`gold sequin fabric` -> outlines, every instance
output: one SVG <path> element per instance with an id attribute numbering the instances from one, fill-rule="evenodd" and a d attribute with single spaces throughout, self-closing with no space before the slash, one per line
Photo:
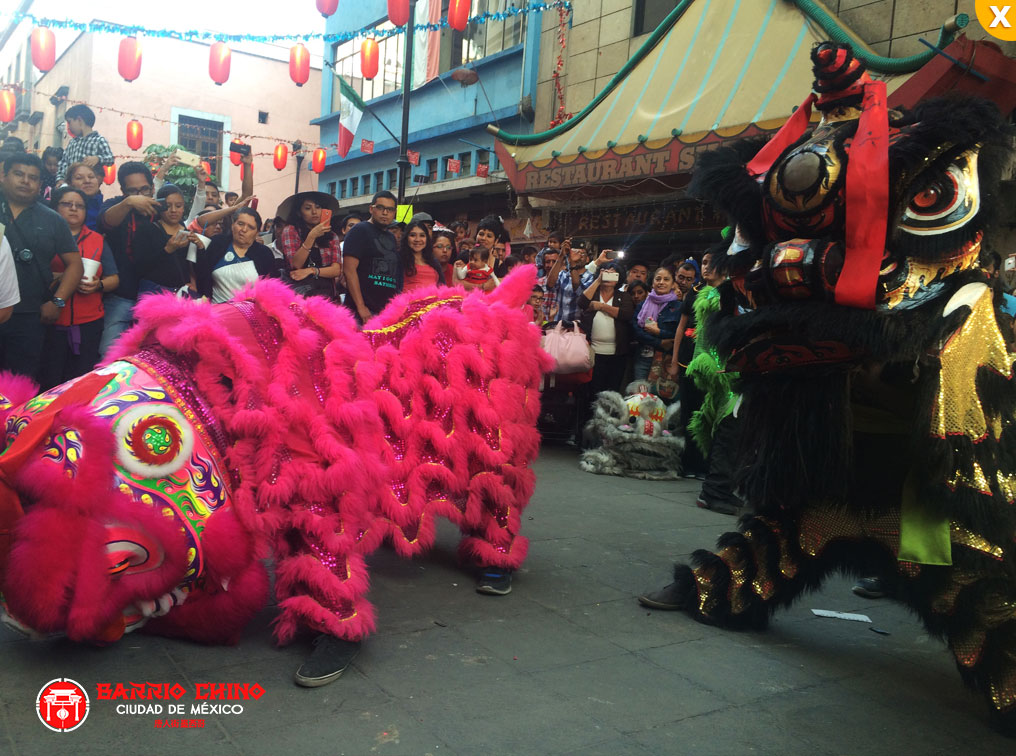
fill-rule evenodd
<path id="1" fill-rule="evenodd" d="M 988 367 L 1007 378 L 1012 377 L 1012 359 L 995 319 L 991 290 L 986 287 L 973 305 L 971 313 L 963 324 L 948 340 L 941 353 L 941 368 L 939 388 L 933 411 L 932 432 L 940 438 L 962 434 L 976 442 L 986 437 L 990 425 L 976 390 L 976 374 L 981 367 Z M 990 418 L 993 434 L 998 440 L 1002 422 L 996 417 Z"/>

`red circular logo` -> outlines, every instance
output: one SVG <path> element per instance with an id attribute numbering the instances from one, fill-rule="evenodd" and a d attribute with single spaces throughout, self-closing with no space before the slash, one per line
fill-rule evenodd
<path id="1" fill-rule="evenodd" d="M 42 687 L 37 697 L 36 706 L 39 718 L 46 727 L 57 732 L 69 732 L 78 728 L 87 718 L 90 704 L 88 696 L 84 688 L 76 682 L 67 678 L 59 678 L 51 681 Z"/>

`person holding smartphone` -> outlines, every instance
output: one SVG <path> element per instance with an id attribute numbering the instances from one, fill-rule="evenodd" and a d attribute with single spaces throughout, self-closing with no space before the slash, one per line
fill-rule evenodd
<path id="1" fill-rule="evenodd" d="M 182 191 L 174 184 L 164 184 L 157 194 L 159 213 L 155 223 L 156 231 L 154 242 L 135 250 L 135 262 L 138 279 L 138 296 L 148 293 L 160 293 L 170 291 L 183 294 L 195 289 L 191 268 L 187 258 L 190 245 L 203 250 L 204 244 L 197 234 L 188 231 L 183 224 L 185 209 L 185 201 Z"/>
<path id="2" fill-rule="evenodd" d="M 592 379 L 589 384 L 582 425 L 589 414 L 589 405 L 600 391 L 620 391 L 631 340 L 631 325 L 634 309 L 630 296 L 625 292 L 619 291 L 618 285 L 623 273 L 621 265 L 616 261 L 608 261 L 600 266 L 598 275 L 579 297 L 578 307 L 581 312 L 580 324 L 590 343 L 595 354 Z"/>
<path id="3" fill-rule="evenodd" d="M 322 192 L 311 191 L 294 195 L 286 199 L 279 207 L 277 214 L 286 219 L 287 223 L 278 238 L 277 243 L 284 256 L 289 268 L 289 281 L 301 294 L 333 298 L 335 293 L 335 281 L 343 279 L 342 254 L 338 236 L 332 229 L 332 215 L 339 209 L 336 198 Z"/>

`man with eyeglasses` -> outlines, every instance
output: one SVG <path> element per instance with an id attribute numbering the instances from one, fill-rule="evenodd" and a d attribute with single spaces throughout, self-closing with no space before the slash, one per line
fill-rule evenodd
<path id="1" fill-rule="evenodd" d="M 25 153 L 14 153 L 4 159 L 0 203 L 0 223 L 4 228 L 3 234 L 13 253 L 20 300 L 13 308 L 11 318 L 0 326 L 0 368 L 38 380 L 46 325 L 56 322 L 62 309 L 79 284 L 83 271 L 83 267 L 77 245 L 66 222 L 54 211 L 38 202 L 43 164 L 38 156 Z M 63 260 L 65 271 L 54 292 L 50 264 L 56 254 Z"/>
<path id="2" fill-rule="evenodd" d="M 153 198 L 154 182 L 150 169 L 141 162 L 126 162 L 117 170 L 122 196 L 105 201 L 98 217 L 97 227 L 105 236 L 113 252 L 120 279 L 116 292 L 105 295 L 104 302 L 105 317 L 100 352 L 104 357 L 115 340 L 133 324 L 133 309 L 138 297 L 138 280 L 134 263 L 136 250 L 162 245 L 160 231 L 153 222 L 160 209 L 159 203 Z"/>
<path id="3" fill-rule="evenodd" d="M 394 221 L 397 204 L 395 196 L 390 191 L 380 191 L 372 199 L 369 222 L 361 222 L 351 228 L 344 239 L 343 250 L 343 270 L 348 290 L 345 303 L 356 315 L 361 325 L 382 310 L 393 297 L 403 290 L 403 273 L 395 237 L 386 229 Z"/>

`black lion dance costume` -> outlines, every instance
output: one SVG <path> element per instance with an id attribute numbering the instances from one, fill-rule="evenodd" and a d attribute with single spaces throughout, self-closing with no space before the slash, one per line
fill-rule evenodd
<path id="1" fill-rule="evenodd" d="M 993 294 L 977 264 L 984 230 L 991 224 L 999 178 L 1011 158 L 1011 132 L 992 104 L 971 98 L 928 101 L 906 114 L 887 109 L 884 83 L 872 81 L 847 46 L 824 44 L 813 50 L 815 90 L 771 142 L 739 145 L 703 156 L 691 190 L 728 213 L 736 223 L 735 239 L 718 262 L 730 276 L 708 326 L 730 370 L 740 372 L 742 439 L 738 462 L 740 487 L 751 511 L 735 531 L 720 537 L 717 552 L 697 551 L 690 566 L 677 565 L 673 584 L 639 599 L 649 607 L 684 610 L 703 621 L 735 628 L 763 628 L 771 614 L 836 572 L 883 577 L 894 597 L 919 614 L 929 632 L 946 641 L 966 682 L 987 696 L 996 725 L 1016 735 L 1016 392 L 1012 360 L 997 324 Z M 812 105 L 823 117 L 808 134 Z"/>

